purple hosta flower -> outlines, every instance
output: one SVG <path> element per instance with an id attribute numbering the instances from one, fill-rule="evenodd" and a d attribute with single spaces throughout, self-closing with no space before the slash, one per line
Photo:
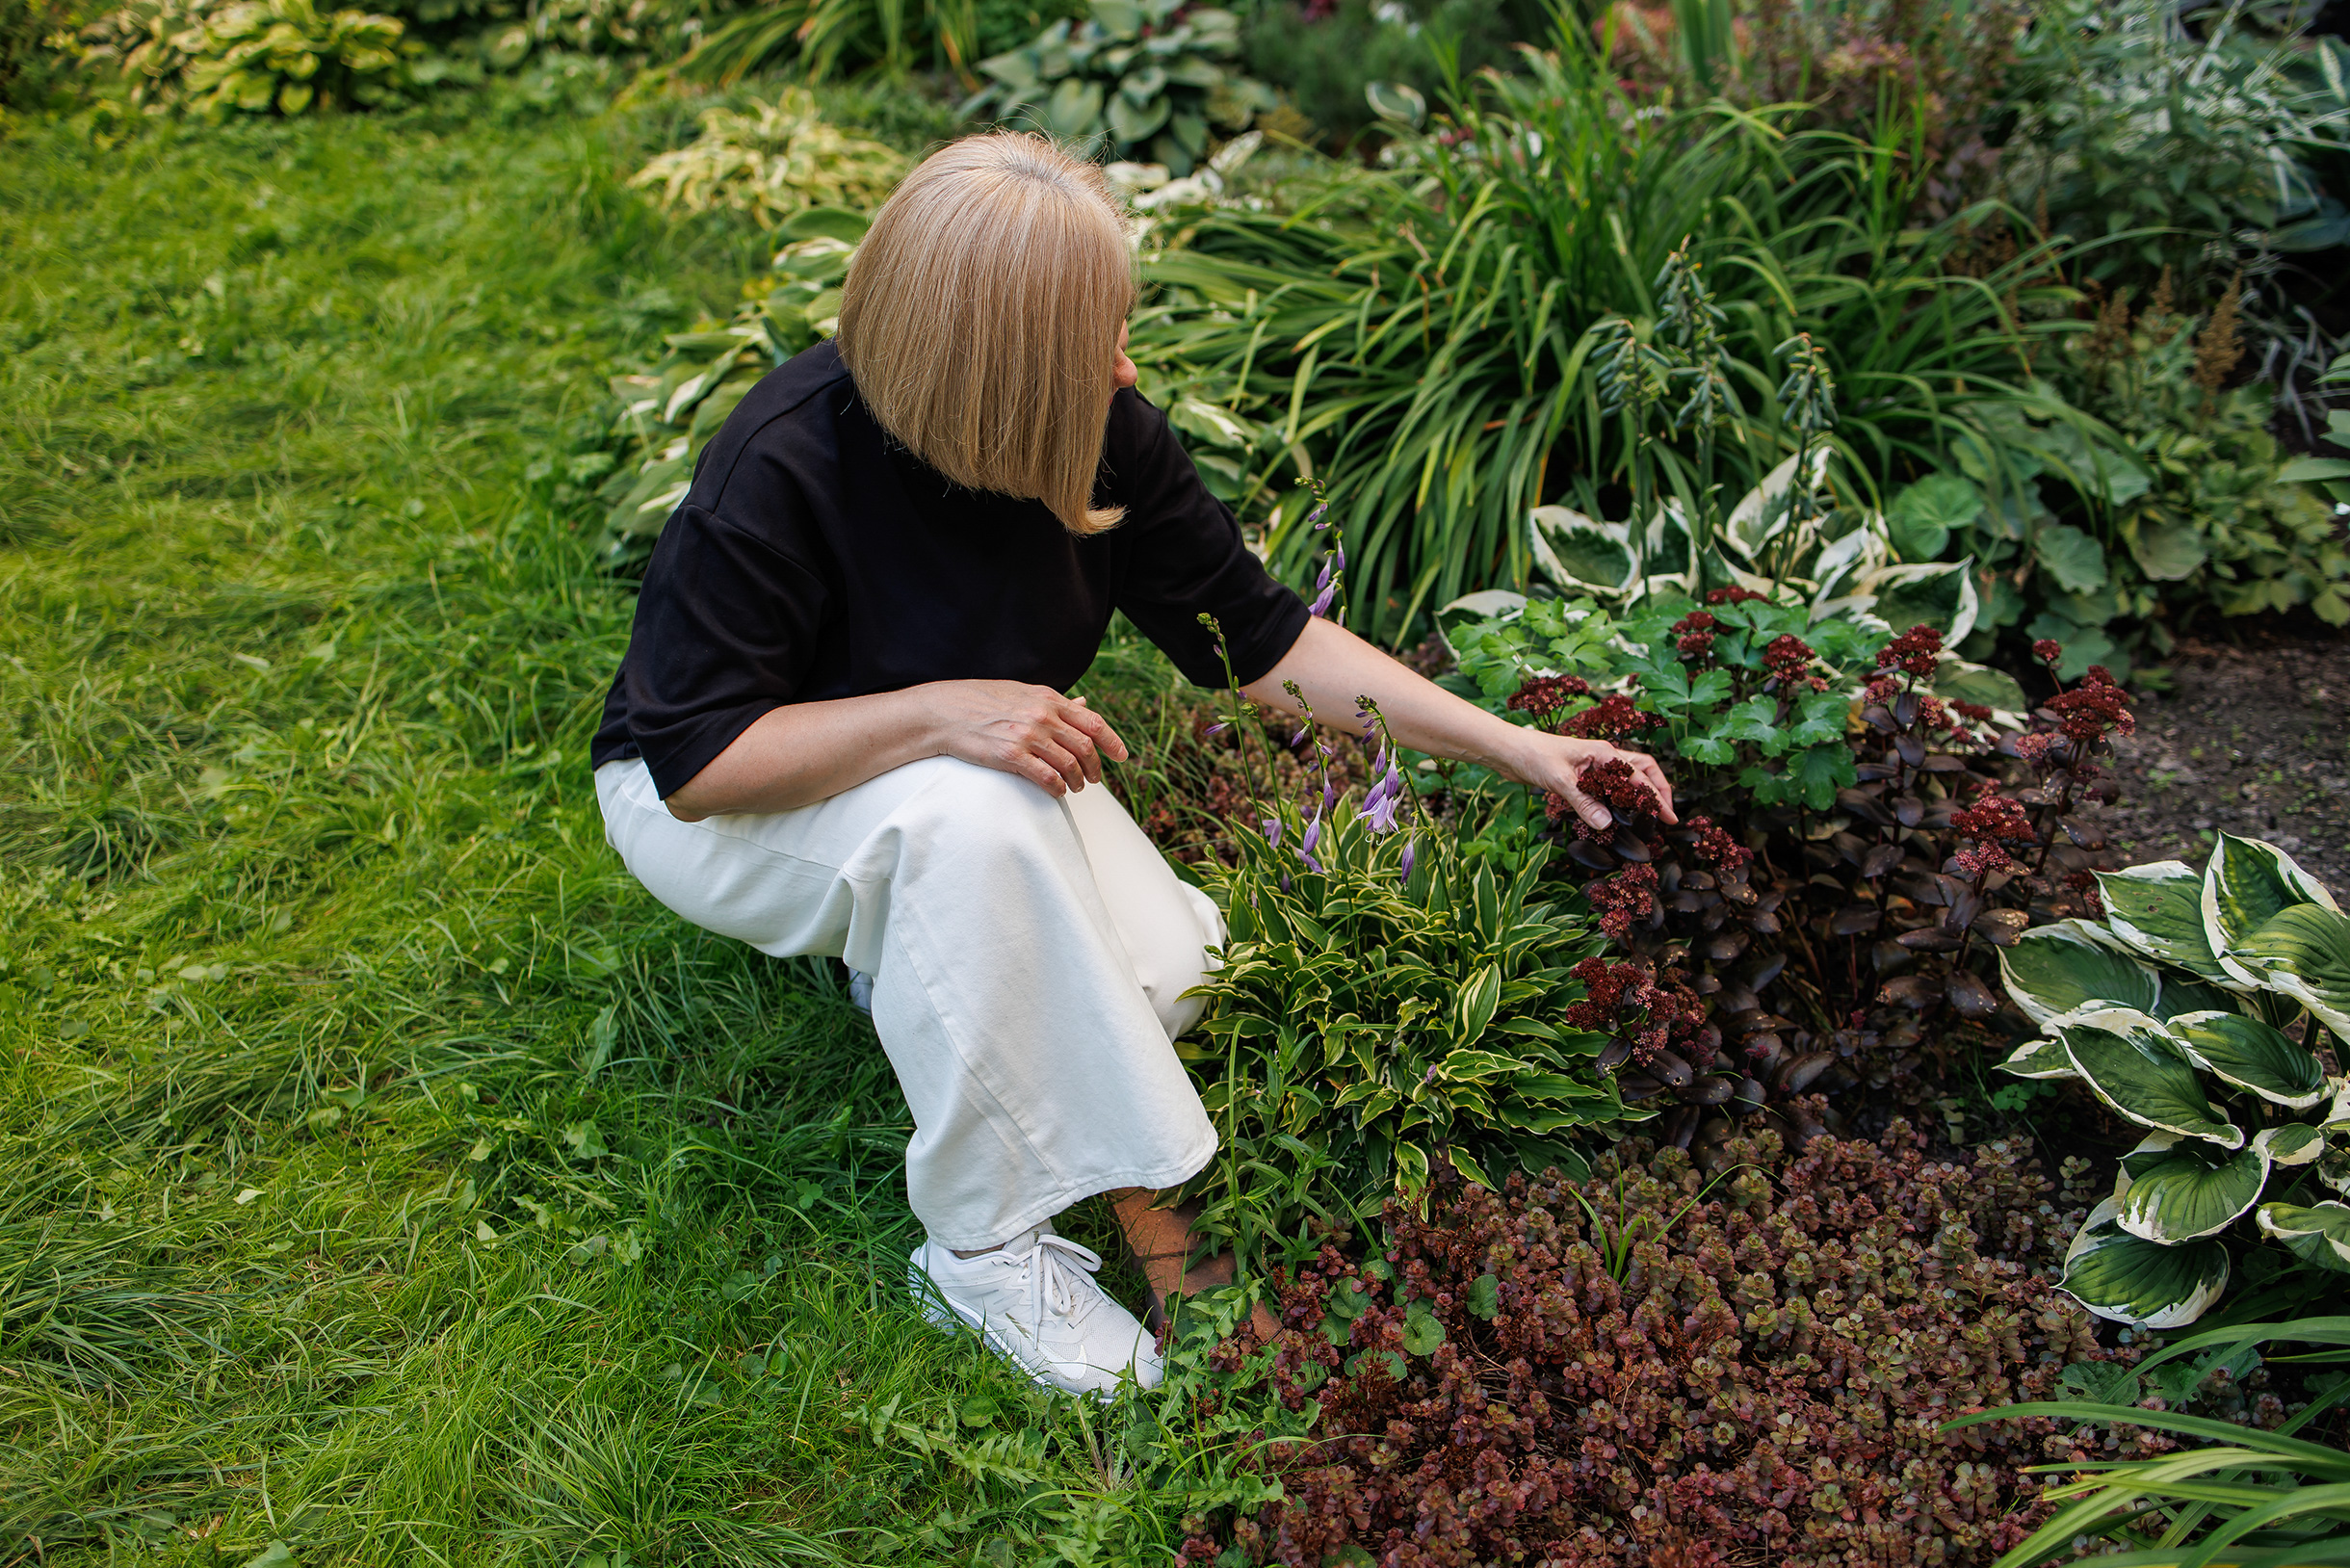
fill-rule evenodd
<path id="1" fill-rule="evenodd" d="M 1408 840 L 1401 854 L 1399 867 L 1401 882 L 1408 883 L 1416 859 L 1417 841 L 1415 836 Z"/>
<path id="2" fill-rule="evenodd" d="M 1326 497 L 1318 499 L 1317 505 L 1309 513 L 1306 520 L 1309 526 L 1316 531 L 1322 531 L 1330 526 L 1324 518 L 1330 504 Z"/>
<path id="3" fill-rule="evenodd" d="M 1283 824 L 1277 818 L 1266 818 L 1263 823 L 1263 830 L 1269 847 L 1278 848 L 1282 834 Z"/>
<path id="4" fill-rule="evenodd" d="M 1338 588 L 1334 583 L 1322 588 L 1309 606 L 1310 613 L 1314 617 L 1327 618 L 1328 613 L 1335 602 Z"/>
<path id="5" fill-rule="evenodd" d="M 1203 737 L 1213 737 L 1222 733 L 1230 727 L 1228 721 L 1216 721 L 1206 726 L 1202 733 Z"/>
<path id="6" fill-rule="evenodd" d="M 1391 759 L 1384 773 L 1368 792 L 1361 813 L 1362 820 L 1372 832 L 1382 834 L 1394 831 L 1397 825 L 1397 812 L 1405 788 L 1404 777 Z"/>
<path id="7" fill-rule="evenodd" d="M 1319 873 L 1324 869 L 1314 855 L 1319 842 L 1323 825 L 1321 814 L 1319 810 L 1306 825 L 1298 847 L 1299 857 L 1309 870 Z"/>
<path id="8" fill-rule="evenodd" d="M 1302 746 L 1305 741 L 1311 732 L 1311 726 L 1301 724 L 1292 736 L 1289 743 L 1289 748 L 1295 750 Z"/>
<path id="9" fill-rule="evenodd" d="M 1335 780 L 1326 780 L 1323 787 L 1321 811 L 1317 814 L 1319 816 L 1334 808 L 1338 793 L 1338 788 Z"/>

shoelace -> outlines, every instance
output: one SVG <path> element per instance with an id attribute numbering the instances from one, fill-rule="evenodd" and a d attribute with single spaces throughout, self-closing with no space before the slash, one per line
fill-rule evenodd
<path id="1" fill-rule="evenodd" d="M 1059 1235 L 1047 1232 L 1039 1235 L 1025 1260 L 1028 1272 L 1030 1320 L 1034 1329 L 1041 1330 L 1047 1307 L 1054 1316 L 1066 1318 L 1073 1325 L 1082 1324 L 1102 1297 L 1088 1276 L 1102 1266 L 1100 1255 Z"/>

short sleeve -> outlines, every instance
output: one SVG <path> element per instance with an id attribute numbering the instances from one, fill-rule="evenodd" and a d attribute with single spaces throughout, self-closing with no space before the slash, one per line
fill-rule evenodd
<path id="1" fill-rule="evenodd" d="M 1127 508 L 1127 517 L 1116 531 L 1121 556 L 1112 601 L 1197 686 L 1219 689 L 1227 683 L 1224 664 L 1199 615 L 1214 615 L 1229 648 L 1233 677 L 1245 686 L 1266 675 L 1293 646 L 1311 615 L 1296 593 L 1275 581 L 1243 540 L 1237 517 L 1206 486 L 1162 412 L 1130 389 L 1114 398 L 1105 450 L 1110 498 Z"/>
<path id="2" fill-rule="evenodd" d="M 793 701 L 813 657 L 828 596 L 820 579 L 791 556 L 690 504 L 669 519 L 647 565 L 621 675 L 628 731 L 665 798 L 694 777 L 765 713 Z"/>

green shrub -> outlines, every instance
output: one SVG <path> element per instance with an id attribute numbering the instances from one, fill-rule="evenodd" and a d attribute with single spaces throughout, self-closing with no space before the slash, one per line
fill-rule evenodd
<path id="1" fill-rule="evenodd" d="M 1052 22 L 1084 13 L 1082 0 L 782 0 L 779 4 L 744 10 L 713 26 L 677 69 L 688 78 L 732 83 L 752 72 L 789 63 L 809 81 L 846 75 L 875 65 L 892 73 L 925 69 L 953 71 L 969 86 L 977 83 L 970 70 L 985 49 L 1002 49 Z"/>
<path id="2" fill-rule="evenodd" d="M 1270 1355 L 1225 1346 L 1238 1382 L 1262 1370 L 1291 1407 L 1314 1418 L 1307 1442 L 1263 1444 L 1253 1460 L 1281 1490 L 1254 1511 L 1234 1507 L 1199 1523 L 1187 1561 L 1298 1565 L 1386 1562 L 1556 1563 L 1620 1568 L 1765 1562 L 1787 1566 L 1986 1563 L 2050 1513 L 2029 1467 L 2045 1457 L 2088 1456 L 2043 1419 L 1949 1433 L 1951 1413 L 2056 1394 L 2067 1361 L 2110 1368 L 2088 1320 L 2038 1277 L 2058 1236 L 2048 1182 L 2015 1146 L 1994 1142 L 1954 1160 L 1924 1159 L 1920 1140 L 1897 1122 L 1880 1143 L 1814 1139 L 1797 1155 L 1771 1133 L 1732 1141 L 1702 1168 L 1682 1151 L 1631 1137 L 1599 1160 L 1590 1180 L 1509 1178 L 1503 1192 L 1442 1185 L 1423 1214 L 1397 1204 L 1384 1254 L 1357 1265 L 1330 1251 L 1288 1283 Z"/>
<path id="3" fill-rule="evenodd" d="M 135 0 L 84 31 L 81 53 L 85 65 L 110 66 L 121 76 L 131 104 L 155 110 L 179 107 L 215 118 L 233 113 L 299 114 L 314 106 L 381 103 L 397 93 L 405 76 L 405 24 L 396 17 L 349 10 L 321 12 L 308 0 Z"/>
<path id="4" fill-rule="evenodd" d="M 1420 0 L 1406 7 L 1374 6 L 1371 0 L 1347 0 L 1313 14 L 1293 0 L 1271 0 L 1259 5 L 1244 30 L 1244 59 L 1249 71 L 1280 91 L 1305 118 L 1328 136 L 1346 142 L 1376 120 L 1364 91 L 1374 81 L 1401 81 L 1430 100 L 1441 95 L 1447 80 L 1438 48 L 1449 52 L 1459 75 L 1516 65 L 1513 43 L 1545 37 L 1551 25 L 1548 8 L 1521 0 Z"/>
<path id="5" fill-rule="evenodd" d="M 979 63 L 993 83 L 964 104 L 962 113 L 1031 127 L 1064 143 L 1083 144 L 1106 157 L 1161 163 L 1180 177 L 1206 156 L 1211 130 L 1244 131 L 1258 112 L 1274 106 L 1268 89 L 1228 67 L 1239 47 L 1239 22 L 1231 13 L 1210 7 L 1184 9 L 1182 0 L 1091 0 L 1090 14 L 1084 22 L 1057 21 L 1026 46 Z"/>
<path id="6" fill-rule="evenodd" d="M 804 88 L 785 87 L 771 104 L 753 99 L 744 112 L 718 106 L 701 114 L 701 134 L 688 146 L 657 155 L 628 183 L 637 188 L 658 188 L 664 206 L 697 214 L 719 208 L 749 212 L 763 227 L 773 227 L 810 207 L 870 207 L 877 205 L 905 167 L 898 152 L 878 143 L 844 133 L 822 118 L 814 95 Z"/>
<path id="7" fill-rule="evenodd" d="M 2079 1082 L 2119 1116 L 2149 1135 L 2122 1163 L 2113 1194 L 2095 1210 L 2069 1251 L 2061 1287 L 2101 1318 L 2165 1329 L 2194 1322 L 2223 1297 L 2238 1252 L 2258 1282 L 2303 1267 L 2282 1289 L 2301 1296 L 2339 1294 L 2350 1272 L 2350 1205 L 2321 1193 L 2350 1191 L 2350 1082 L 2332 1075 L 2326 1055 L 2350 1042 L 2350 916 L 2281 849 L 2223 833 L 2203 872 L 2172 860 L 2097 875 L 2106 914 L 2102 922 L 2070 921 L 2027 932 L 1999 955 L 2006 990 L 2048 1036 L 2023 1045 L 2002 1066 L 2020 1078 Z M 2283 1244 L 2284 1254 L 2259 1245 L 2262 1235 Z"/>

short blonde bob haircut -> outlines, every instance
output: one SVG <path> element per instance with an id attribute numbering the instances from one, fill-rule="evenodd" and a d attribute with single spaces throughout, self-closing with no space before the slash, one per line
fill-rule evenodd
<path id="1" fill-rule="evenodd" d="M 1117 524 L 1124 510 L 1092 506 L 1122 327 L 1136 301 L 1133 264 L 1119 210 L 1098 169 L 1031 134 L 995 133 L 957 140 L 926 159 L 883 204 L 856 253 L 845 281 L 836 342 L 866 405 L 883 428 L 928 466 L 960 485 L 1041 502 L 1075 535 L 1091 535 Z"/>

